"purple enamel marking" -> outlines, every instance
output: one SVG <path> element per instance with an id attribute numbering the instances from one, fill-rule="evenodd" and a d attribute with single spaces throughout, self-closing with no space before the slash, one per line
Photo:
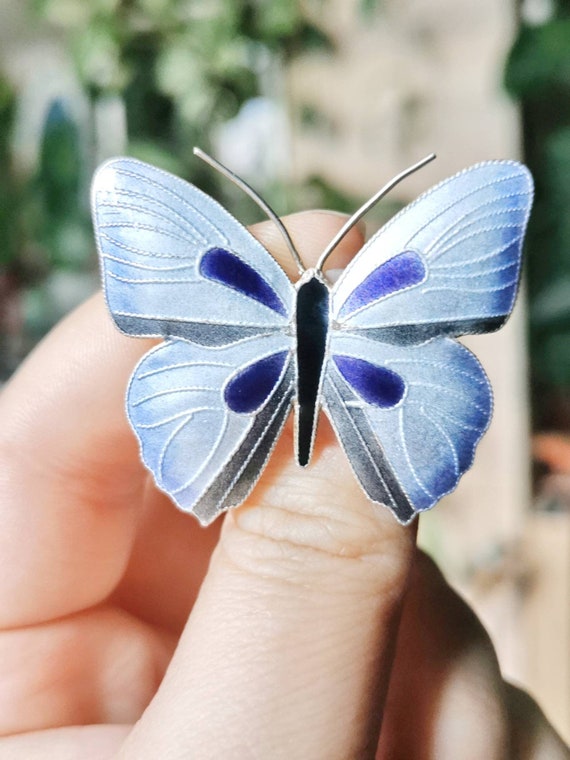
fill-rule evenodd
<path id="1" fill-rule="evenodd" d="M 358 394 L 368 403 L 386 409 L 396 406 L 404 396 L 406 386 L 401 376 L 393 371 L 358 358 L 342 355 L 334 355 L 333 359 L 337 367 L 344 378 Z"/>
<path id="2" fill-rule="evenodd" d="M 238 413 L 248 414 L 258 410 L 269 397 L 279 381 L 287 356 L 287 352 L 280 352 L 260 360 L 246 367 L 229 381 L 224 390 L 224 401 L 231 410 Z"/>
<path id="3" fill-rule="evenodd" d="M 406 289 L 421 282 L 425 279 L 426 271 L 422 258 L 414 251 L 405 251 L 382 263 L 367 276 L 352 292 L 342 306 L 339 312 L 339 317 L 346 317 L 362 307 L 398 291 Z"/>
<path id="4" fill-rule="evenodd" d="M 223 284 L 259 302 L 283 316 L 287 316 L 285 306 L 273 288 L 257 271 L 234 254 L 222 248 L 212 248 L 203 255 L 199 265 L 199 271 L 206 278 Z"/>

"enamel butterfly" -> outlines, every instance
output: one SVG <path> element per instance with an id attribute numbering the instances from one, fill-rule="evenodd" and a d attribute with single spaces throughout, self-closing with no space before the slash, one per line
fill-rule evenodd
<path id="1" fill-rule="evenodd" d="M 305 270 L 282 224 L 258 196 L 258 202 L 280 226 L 303 274 L 294 285 L 270 254 L 235 218 L 199 189 L 163 171 L 131 158 L 107 161 L 96 173 L 92 194 L 94 223 L 107 303 L 117 327 L 131 336 L 166 338 L 142 358 L 131 377 L 127 393 L 127 414 L 140 443 L 142 459 L 163 491 L 205 526 L 226 510 L 243 502 L 254 486 L 294 405 L 296 456 L 299 465 L 309 464 L 320 408 L 328 415 L 359 483 L 371 501 L 387 506 L 404 525 L 452 490 L 473 461 L 475 449 L 488 424 L 492 408 L 491 387 L 476 357 L 453 338 L 497 329 L 506 321 L 514 305 L 520 274 L 522 243 L 532 201 L 532 179 L 526 167 L 508 160 L 480 163 L 438 184 L 400 212 L 366 243 L 333 286 L 322 272 L 324 260 L 350 226 L 412 167 L 382 190 L 353 217 L 322 255 L 317 267 Z M 230 175 L 225 168 L 200 152 L 200 156 Z"/>

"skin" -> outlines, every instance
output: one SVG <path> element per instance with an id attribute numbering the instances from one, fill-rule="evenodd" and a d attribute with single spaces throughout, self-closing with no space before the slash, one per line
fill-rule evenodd
<path id="1" fill-rule="evenodd" d="M 137 444 L 124 416 L 124 392 L 130 372 L 153 342 L 125 337 L 115 329 L 99 294 L 64 320 L 39 346 L 0 395 L 0 557 L 0 760 L 57 758 L 61 760 L 173 760 L 181 758 L 283 759 L 469 760 L 567 758 L 569 754 L 531 698 L 503 682 L 493 648 L 476 616 L 447 584 L 435 565 L 415 548 L 415 527 L 401 528 L 387 510 L 370 504 L 358 487 L 326 421 L 322 420 L 313 462 L 305 471 L 293 464 L 291 429 L 286 430 L 249 502 L 205 530 L 156 490 L 139 460 Z M 291 216 L 286 222 L 307 264 L 313 262 L 344 221 L 338 215 L 316 212 Z M 292 274 L 289 256 L 272 225 L 257 226 L 255 234 Z M 362 232 L 355 228 L 335 254 L 331 266 L 343 266 L 363 243 Z"/>

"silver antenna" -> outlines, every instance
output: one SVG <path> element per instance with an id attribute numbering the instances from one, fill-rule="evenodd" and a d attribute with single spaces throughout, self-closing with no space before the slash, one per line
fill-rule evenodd
<path id="1" fill-rule="evenodd" d="M 301 275 L 305 272 L 305 268 L 290 236 L 287 230 L 280 219 L 267 203 L 242 179 L 218 161 L 207 154 L 198 147 L 193 147 L 193 153 L 198 157 L 214 168 L 240 188 L 250 197 L 275 224 L 279 230 L 297 266 L 298 270 Z"/>
<path id="2" fill-rule="evenodd" d="M 328 257 L 348 233 L 363 216 L 392 189 L 404 179 L 436 158 L 436 154 L 432 153 L 420 161 L 400 173 L 382 188 L 357 210 L 343 226 L 322 253 L 315 267 L 316 271 L 321 271 Z"/>

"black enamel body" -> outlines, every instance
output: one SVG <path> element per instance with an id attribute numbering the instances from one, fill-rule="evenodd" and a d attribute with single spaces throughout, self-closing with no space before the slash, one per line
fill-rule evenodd
<path id="1" fill-rule="evenodd" d="M 326 284 L 318 276 L 313 276 L 298 287 L 296 315 L 297 354 L 297 452 L 298 463 L 304 467 L 309 462 L 319 409 L 317 404 L 326 350 L 329 325 L 329 308 L 330 292 Z"/>

